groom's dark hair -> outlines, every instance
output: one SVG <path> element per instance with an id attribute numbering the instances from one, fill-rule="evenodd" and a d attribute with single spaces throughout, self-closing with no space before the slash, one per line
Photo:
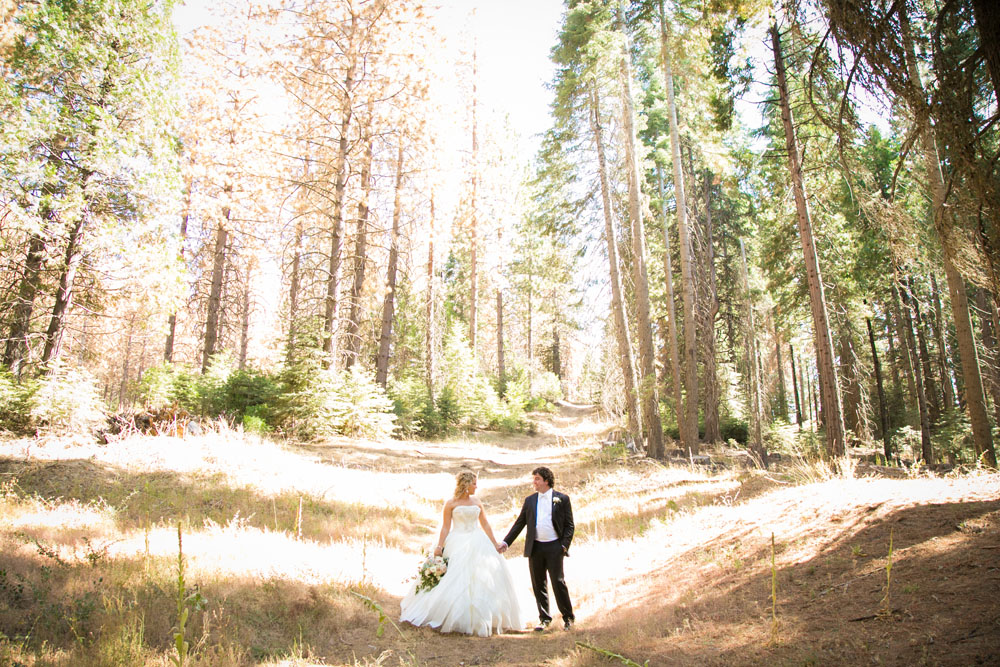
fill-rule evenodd
<path id="1" fill-rule="evenodd" d="M 532 471 L 532 475 L 539 475 L 547 483 L 550 488 L 554 488 L 554 476 L 551 470 L 544 466 L 536 468 Z"/>

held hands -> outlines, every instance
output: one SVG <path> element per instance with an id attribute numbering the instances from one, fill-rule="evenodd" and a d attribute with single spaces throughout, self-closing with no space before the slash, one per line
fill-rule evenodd
<path id="1" fill-rule="evenodd" d="M 502 554 L 507 551 L 508 547 L 508 545 L 502 542 L 501 542 L 496 545 L 496 549 L 498 553 Z"/>

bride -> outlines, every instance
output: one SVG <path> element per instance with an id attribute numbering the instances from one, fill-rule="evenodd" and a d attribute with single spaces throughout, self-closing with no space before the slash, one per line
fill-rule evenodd
<path id="1" fill-rule="evenodd" d="M 434 555 L 443 555 L 448 561 L 448 569 L 436 586 L 428 590 L 416 591 L 416 582 L 401 603 L 401 620 L 417 626 L 426 625 L 444 632 L 457 632 L 487 636 L 494 632 L 499 634 L 507 630 L 521 630 L 525 624 L 518 603 L 512 579 L 505 558 L 496 551 L 497 544 L 480 500 L 473 495 L 477 487 L 477 476 L 470 471 L 457 474 L 455 494 L 444 506 L 443 522 Z"/>

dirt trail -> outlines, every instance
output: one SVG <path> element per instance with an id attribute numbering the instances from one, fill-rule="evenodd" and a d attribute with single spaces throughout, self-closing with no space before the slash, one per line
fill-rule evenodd
<path id="1" fill-rule="evenodd" d="M 604 655 L 618 654 L 638 665 L 912 664 L 1000 664 L 1000 474 L 892 479 L 824 475 L 820 468 L 755 471 L 730 468 L 713 471 L 636 459 L 625 462 L 601 450 L 599 438 L 611 428 L 592 407 L 563 404 L 556 413 L 532 415 L 539 427 L 532 436 L 474 432 L 439 442 L 333 440 L 316 444 L 275 443 L 224 430 L 197 438 L 135 437 L 104 447 L 78 441 L 0 440 L 0 476 L 17 481 L 20 497 L 0 519 L 0 568 L 30 579 L 58 553 L 68 592 L 98 576 L 84 557 L 90 544 L 103 545 L 98 567 L 129 595 L 150 595 L 144 611 L 151 651 L 168 651 L 156 639 L 169 637 L 171 618 L 162 607 L 163 581 L 134 588 L 130 567 L 142 581 L 145 557 L 167 565 L 176 560 L 178 521 L 188 526 L 184 541 L 190 581 L 199 582 L 214 605 L 216 636 L 263 660 L 298 651 L 293 665 L 468 665 L 586 667 L 609 664 Z M 456 471 L 468 467 L 480 473 L 479 490 L 495 533 L 504 534 L 530 491 L 530 470 L 543 463 L 556 471 L 556 486 L 571 495 L 578 532 L 565 569 L 577 617 L 575 630 L 513 633 L 487 638 L 445 635 L 427 628 L 379 626 L 380 617 L 351 592 L 366 594 L 393 621 L 422 552 L 431 548 Z M 507 554 L 525 609 L 534 608 L 519 542 Z M 807 472 L 817 481 L 797 484 Z"/>
<path id="2" fill-rule="evenodd" d="M 528 489 L 526 474 L 534 464 L 550 464 L 557 473 L 557 485 L 573 497 L 579 532 L 566 572 L 579 619 L 574 632 L 521 633 L 483 639 L 441 634 L 429 629 L 404 628 L 405 636 L 380 645 L 359 629 L 353 646 L 417 657 L 421 664 L 566 665 L 607 665 L 606 658 L 577 642 L 649 665 L 686 664 L 1000 664 L 1000 568 L 1000 476 L 983 474 L 964 478 L 868 479 L 835 478 L 809 485 L 791 485 L 758 473 L 728 471 L 712 474 L 650 463 L 628 466 L 597 460 L 597 435 L 607 429 L 591 408 L 565 405 L 558 414 L 543 419 L 536 437 L 484 437 L 476 454 L 461 461 L 483 470 L 488 507 L 499 533 Z M 523 603 L 531 605 L 523 557 L 509 561 L 525 592 Z M 890 533 L 893 541 L 892 581 L 885 596 Z M 443 455 L 448 445 L 424 444 L 428 458 Z M 398 596 L 382 598 L 389 615 L 398 614 Z M 772 572 L 777 589 L 776 626 L 771 619 Z M 771 568 L 771 534 L 775 541 L 775 567 Z"/>

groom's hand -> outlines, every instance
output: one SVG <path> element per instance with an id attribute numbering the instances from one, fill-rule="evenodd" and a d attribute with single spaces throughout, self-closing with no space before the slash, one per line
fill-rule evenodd
<path id="1" fill-rule="evenodd" d="M 502 554 L 508 549 L 508 545 L 504 542 L 500 542 L 496 547 L 498 553 Z"/>

